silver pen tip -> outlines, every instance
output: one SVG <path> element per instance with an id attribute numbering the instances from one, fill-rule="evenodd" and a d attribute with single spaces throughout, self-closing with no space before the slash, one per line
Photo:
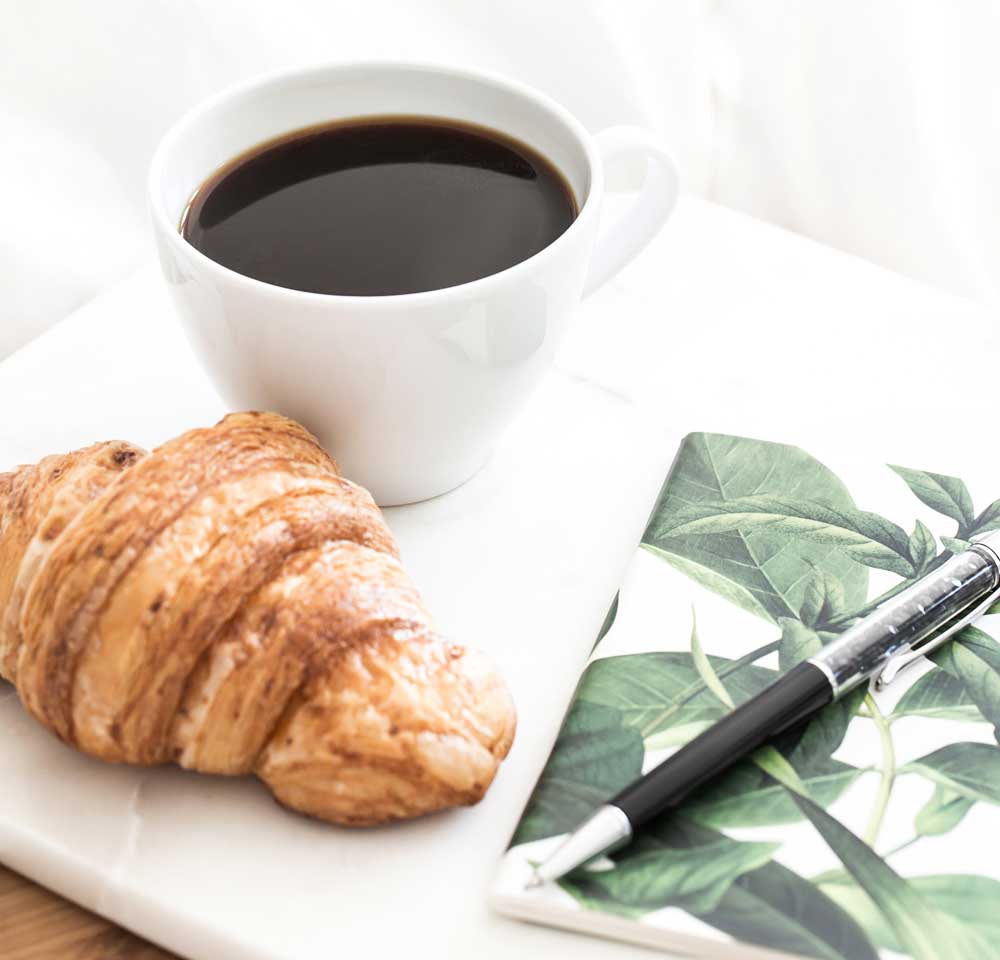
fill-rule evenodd
<path id="1" fill-rule="evenodd" d="M 556 880 L 597 857 L 621 847 L 631 839 L 632 833 L 631 825 L 625 813 L 614 804 L 606 804 L 598 809 L 574 831 L 565 838 L 546 860 L 533 866 L 534 877 L 540 882 Z"/>

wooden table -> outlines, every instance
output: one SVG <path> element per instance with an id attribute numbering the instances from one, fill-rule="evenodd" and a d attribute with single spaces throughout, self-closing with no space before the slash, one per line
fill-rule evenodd
<path id="1" fill-rule="evenodd" d="M 174 956 L 47 891 L 16 873 L 0 866 L 0 959 L 5 960 L 177 960 Z"/>

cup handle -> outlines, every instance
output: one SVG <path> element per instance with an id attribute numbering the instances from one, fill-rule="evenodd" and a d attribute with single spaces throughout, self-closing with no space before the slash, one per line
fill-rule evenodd
<path id="1" fill-rule="evenodd" d="M 610 279 L 645 248 L 665 222 L 674 208 L 678 193 L 678 175 L 675 163 L 667 150 L 652 136 L 640 127 L 616 126 L 605 129 L 593 138 L 605 164 L 630 155 L 646 156 L 647 170 L 644 182 L 630 208 L 619 221 L 601 230 L 593 252 L 584 288 L 584 296 L 589 295 Z"/>

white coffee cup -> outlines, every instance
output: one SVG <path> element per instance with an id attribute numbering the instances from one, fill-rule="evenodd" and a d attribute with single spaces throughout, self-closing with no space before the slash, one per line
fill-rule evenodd
<path id="1" fill-rule="evenodd" d="M 411 502 L 446 492 L 468 479 L 484 464 L 501 432 L 524 404 L 545 373 L 580 300 L 614 275 L 646 245 L 673 209 L 678 188 L 675 167 L 667 151 L 641 129 L 617 126 L 592 137 L 570 113 L 541 93 L 515 81 L 468 70 L 419 64 L 374 62 L 323 66 L 269 76 L 225 91 L 189 112 L 166 134 L 154 157 L 149 182 L 153 224 L 164 273 L 190 342 L 226 402 L 237 409 L 275 410 L 305 423 L 339 462 L 346 476 L 367 487 L 382 506 Z M 274 136 L 328 120 L 374 115 L 419 115 L 455 119 L 494 128 L 536 148 L 560 170 L 571 186 L 581 212 L 563 234 L 533 257 L 493 275 L 441 290 L 391 296 L 339 296 L 296 291 L 248 278 L 209 259 L 181 237 L 178 227 L 186 204 L 203 181 L 226 161 Z M 647 176 L 629 212 L 610 228 L 597 230 L 606 162 L 629 157 L 646 159 Z"/>

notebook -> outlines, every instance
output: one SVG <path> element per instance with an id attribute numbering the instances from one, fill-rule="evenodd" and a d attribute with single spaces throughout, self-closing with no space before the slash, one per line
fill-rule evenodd
<path id="1" fill-rule="evenodd" d="M 796 663 L 816 652 L 879 597 L 1000 524 L 1000 486 L 991 455 L 942 473 L 739 437 L 699 433 L 684 439 L 645 531 L 614 598 L 549 757 L 503 859 L 491 896 L 493 908 L 510 916 L 694 955 L 740 958 L 794 956 L 834 960 L 1000 958 L 1000 643 L 1000 616 L 990 614 L 878 693 L 860 689 L 736 766 L 688 801 L 680 812 L 653 823 L 627 848 L 555 883 L 527 889 L 531 868 L 592 810 Z"/>

